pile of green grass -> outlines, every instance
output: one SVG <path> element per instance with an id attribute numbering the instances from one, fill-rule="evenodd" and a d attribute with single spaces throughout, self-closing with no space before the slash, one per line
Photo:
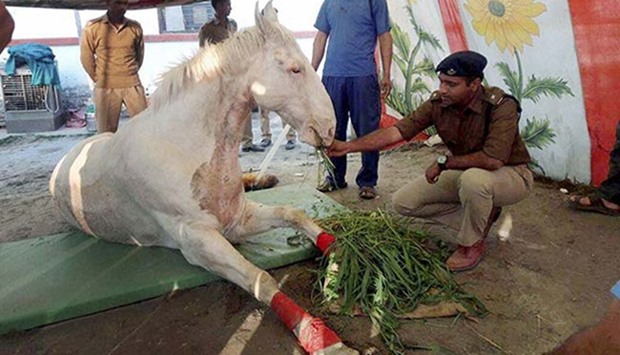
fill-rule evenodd
<path id="1" fill-rule="evenodd" d="M 339 213 L 319 221 L 320 225 L 336 237 L 336 241 L 330 248 L 330 253 L 319 270 L 318 296 L 322 305 L 329 306 L 338 303 L 341 314 L 352 315 L 356 309 L 369 316 L 391 353 L 401 353 L 405 348 L 398 337 L 397 330 L 399 326 L 398 316 L 411 312 L 420 304 L 435 305 L 444 301 L 460 303 L 471 315 L 482 316 L 488 312 L 483 304 L 475 297 L 464 292 L 454 279 L 443 261 L 447 258 L 449 251 L 444 243 L 433 241 L 430 235 L 408 228 L 408 223 L 406 219 L 394 216 L 381 210 L 367 212 L 347 211 Z M 434 248 L 425 248 L 425 245 L 434 245 Z"/>

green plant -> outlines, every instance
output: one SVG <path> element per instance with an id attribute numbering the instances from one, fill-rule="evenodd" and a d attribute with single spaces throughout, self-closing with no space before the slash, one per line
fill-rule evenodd
<path id="1" fill-rule="evenodd" d="M 437 49 L 442 49 L 438 39 L 418 25 L 412 10 L 411 6 L 405 6 L 409 16 L 410 22 L 413 27 L 417 40 L 416 44 L 412 46 L 412 42 L 407 32 L 403 31 L 399 25 L 394 22 L 391 31 L 395 50 L 393 57 L 394 62 L 402 74 L 405 82 L 403 87 L 393 82 L 391 93 L 386 100 L 386 104 L 403 116 L 405 116 L 414 111 L 428 96 L 432 91 L 428 84 L 426 83 L 425 78 L 435 79 L 437 75 L 435 72 L 435 66 L 431 59 L 425 56 L 421 56 L 421 50 L 427 46 Z M 426 133 L 431 134 L 437 133 L 432 126 Z"/>

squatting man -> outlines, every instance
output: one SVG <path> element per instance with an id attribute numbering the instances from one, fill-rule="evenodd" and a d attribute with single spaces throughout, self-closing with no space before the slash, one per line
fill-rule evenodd
<path id="1" fill-rule="evenodd" d="M 456 237 L 458 248 L 447 260 L 447 265 L 453 271 L 463 271 L 476 267 L 486 252 L 485 239 L 492 225 L 498 218 L 502 207 L 517 203 L 529 194 L 533 185 L 533 176 L 528 167 L 530 156 L 518 131 L 518 123 L 521 109 L 518 101 L 498 88 L 482 86 L 487 59 L 482 55 L 472 51 L 462 51 L 450 55 L 440 62 L 436 69 L 440 80 L 439 90 L 432 93 L 429 99 L 418 108 L 391 127 L 380 129 L 366 136 L 348 142 L 336 141 L 329 147 L 328 154 L 335 157 L 354 152 L 375 151 L 404 139 L 409 140 L 433 124 L 449 151 L 449 155 L 441 155 L 428 167 L 424 176 L 418 177 L 395 192 L 392 199 L 395 210 L 402 215 L 432 219 L 453 227 L 459 231 Z"/>

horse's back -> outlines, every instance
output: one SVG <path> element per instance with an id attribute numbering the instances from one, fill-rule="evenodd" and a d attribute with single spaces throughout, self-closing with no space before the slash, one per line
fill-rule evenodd
<path id="1" fill-rule="evenodd" d="M 157 218 L 150 209 L 139 200 L 141 195 L 128 180 L 141 179 L 127 170 L 127 152 L 122 152 L 129 147 L 121 135 L 105 133 L 81 141 L 57 164 L 50 180 L 50 191 L 63 216 L 75 226 L 89 234 L 114 242 L 141 245 L 157 245 L 175 248 L 175 243 L 167 238 Z"/>

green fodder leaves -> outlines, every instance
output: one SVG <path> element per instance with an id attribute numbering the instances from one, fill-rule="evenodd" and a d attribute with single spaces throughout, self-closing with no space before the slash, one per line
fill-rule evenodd
<path id="1" fill-rule="evenodd" d="M 379 331 L 384 342 L 392 353 L 402 353 L 404 347 L 397 334 L 399 315 L 414 311 L 419 304 L 435 305 L 443 301 L 459 303 L 473 315 L 485 315 L 487 311 L 483 304 L 473 296 L 465 293 L 455 281 L 443 262 L 450 253 L 445 244 L 435 242 L 429 234 L 409 228 L 406 219 L 394 216 L 382 210 L 373 211 L 345 211 L 318 221 L 321 226 L 336 236 L 336 242 L 332 245 L 329 257 L 325 258 L 323 267 L 319 270 L 320 295 L 324 305 L 328 307 L 336 302 L 340 306 L 339 313 L 346 314 L 363 313 L 371 318 L 373 324 Z"/>

